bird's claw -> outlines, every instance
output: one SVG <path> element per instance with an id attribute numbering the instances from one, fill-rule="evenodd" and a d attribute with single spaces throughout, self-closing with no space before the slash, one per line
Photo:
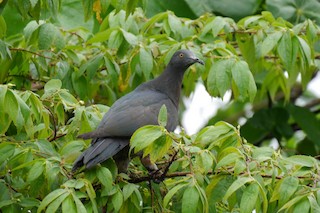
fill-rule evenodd
<path id="1" fill-rule="evenodd" d="M 158 183 L 158 184 L 164 180 L 163 171 L 162 173 L 161 169 L 156 169 L 158 170 L 149 171 L 149 174 L 152 180 L 156 183 Z"/>

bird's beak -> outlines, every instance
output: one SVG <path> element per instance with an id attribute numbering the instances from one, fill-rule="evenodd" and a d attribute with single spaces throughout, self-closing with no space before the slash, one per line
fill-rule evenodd
<path id="1" fill-rule="evenodd" d="M 202 65 L 206 64 L 203 62 L 205 61 L 203 61 L 196 56 L 194 54 L 193 56 L 189 56 L 189 60 L 191 64 L 198 63 Z"/>
<path id="2" fill-rule="evenodd" d="M 203 61 L 200 59 L 196 57 L 195 60 L 194 58 L 195 63 L 200 63 L 198 64 L 204 65 L 205 64 L 204 61 Z"/>

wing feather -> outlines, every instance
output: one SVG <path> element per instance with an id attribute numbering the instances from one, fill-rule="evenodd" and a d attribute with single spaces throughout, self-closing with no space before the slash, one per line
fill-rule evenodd
<path id="1" fill-rule="evenodd" d="M 105 115 L 98 127 L 95 131 L 78 136 L 85 139 L 93 138 L 116 137 L 129 137 L 139 128 L 145 125 L 157 125 L 157 119 L 159 111 L 162 105 L 165 104 L 168 110 L 168 124 L 167 128 L 171 131 L 176 127 L 178 119 L 177 114 L 177 109 L 169 98 L 165 94 L 155 91 L 148 90 L 144 91 L 135 92 L 129 93 L 129 94 L 115 102 L 109 110 Z"/>

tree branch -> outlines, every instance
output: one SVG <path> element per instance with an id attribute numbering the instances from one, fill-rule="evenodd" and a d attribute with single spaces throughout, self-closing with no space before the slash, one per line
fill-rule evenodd
<path id="1" fill-rule="evenodd" d="M 144 176 L 140 177 L 129 177 L 132 178 L 128 181 L 131 183 L 139 183 L 141 182 L 154 180 L 154 177 L 150 176 Z M 184 177 L 189 175 L 193 175 L 193 173 L 191 172 L 172 172 L 174 173 L 166 174 L 164 179 L 169 178 Z M 264 174 L 259 174 L 264 178 L 269 178 L 282 179 L 286 176 L 275 176 Z M 212 172 L 214 171 L 210 171 L 205 175 L 214 175 L 212 174 L 218 175 L 222 173 L 224 171 Z M 313 178 L 311 177 L 300 176 L 296 176 L 297 178 L 302 179 L 309 180 L 307 179 L 313 180 Z M 241 175 L 245 174 L 247 173 L 243 172 L 238 175 Z"/>
<path id="2" fill-rule="evenodd" d="M 36 52 L 21 48 L 8 48 L 12 51 L 18 51 L 32 53 L 30 54 L 36 55 L 40 57 L 47 58 L 47 59 L 51 59 L 51 60 L 54 58 L 46 56 Z"/>

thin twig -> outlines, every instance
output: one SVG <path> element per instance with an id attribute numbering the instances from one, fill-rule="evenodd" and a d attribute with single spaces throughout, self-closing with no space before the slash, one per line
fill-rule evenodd
<path id="1" fill-rule="evenodd" d="M 168 174 L 164 177 L 167 178 L 184 177 L 190 175 L 192 175 L 192 172 L 175 172 Z M 146 181 L 150 181 L 153 180 L 153 177 L 149 176 L 144 176 L 140 177 L 136 177 L 129 180 L 130 183 L 138 183 Z M 264 174 L 259 174 L 264 178 L 272 178 L 279 179 L 279 180 L 284 178 L 286 176 L 276 176 Z M 222 173 L 222 171 L 214 172 L 215 171 L 210 171 L 205 175 L 214 175 L 212 174 L 218 175 Z M 299 176 L 295 176 L 300 179 L 304 179 L 309 180 L 307 179 L 313 180 L 313 178 L 311 177 Z M 247 174 L 243 172 L 238 175 L 240 175 Z"/>
<path id="2" fill-rule="evenodd" d="M 63 137 L 67 135 L 65 132 L 64 134 L 58 135 L 55 137 L 49 140 L 49 142 L 51 142 L 58 139 Z"/>
<path id="3" fill-rule="evenodd" d="M 151 201 L 151 205 L 153 211 L 154 208 L 154 192 L 152 186 L 152 181 L 151 180 L 147 181 L 149 182 L 149 186 Z"/>
<path id="4" fill-rule="evenodd" d="M 168 172 L 170 167 L 175 160 L 176 157 L 179 151 L 175 151 L 175 152 L 168 164 L 165 168 L 163 172 L 162 177 L 165 177 L 166 176 Z"/>
<path id="5" fill-rule="evenodd" d="M 36 55 L 40 57 L 47 58 L 48 59 L 52 59 L 54 58 L 50 57 L 40 54 L 36 52 L 21 48 L 8 48 L 12 51 L 19 51 L 31 53 L 31 54 Z"/>

